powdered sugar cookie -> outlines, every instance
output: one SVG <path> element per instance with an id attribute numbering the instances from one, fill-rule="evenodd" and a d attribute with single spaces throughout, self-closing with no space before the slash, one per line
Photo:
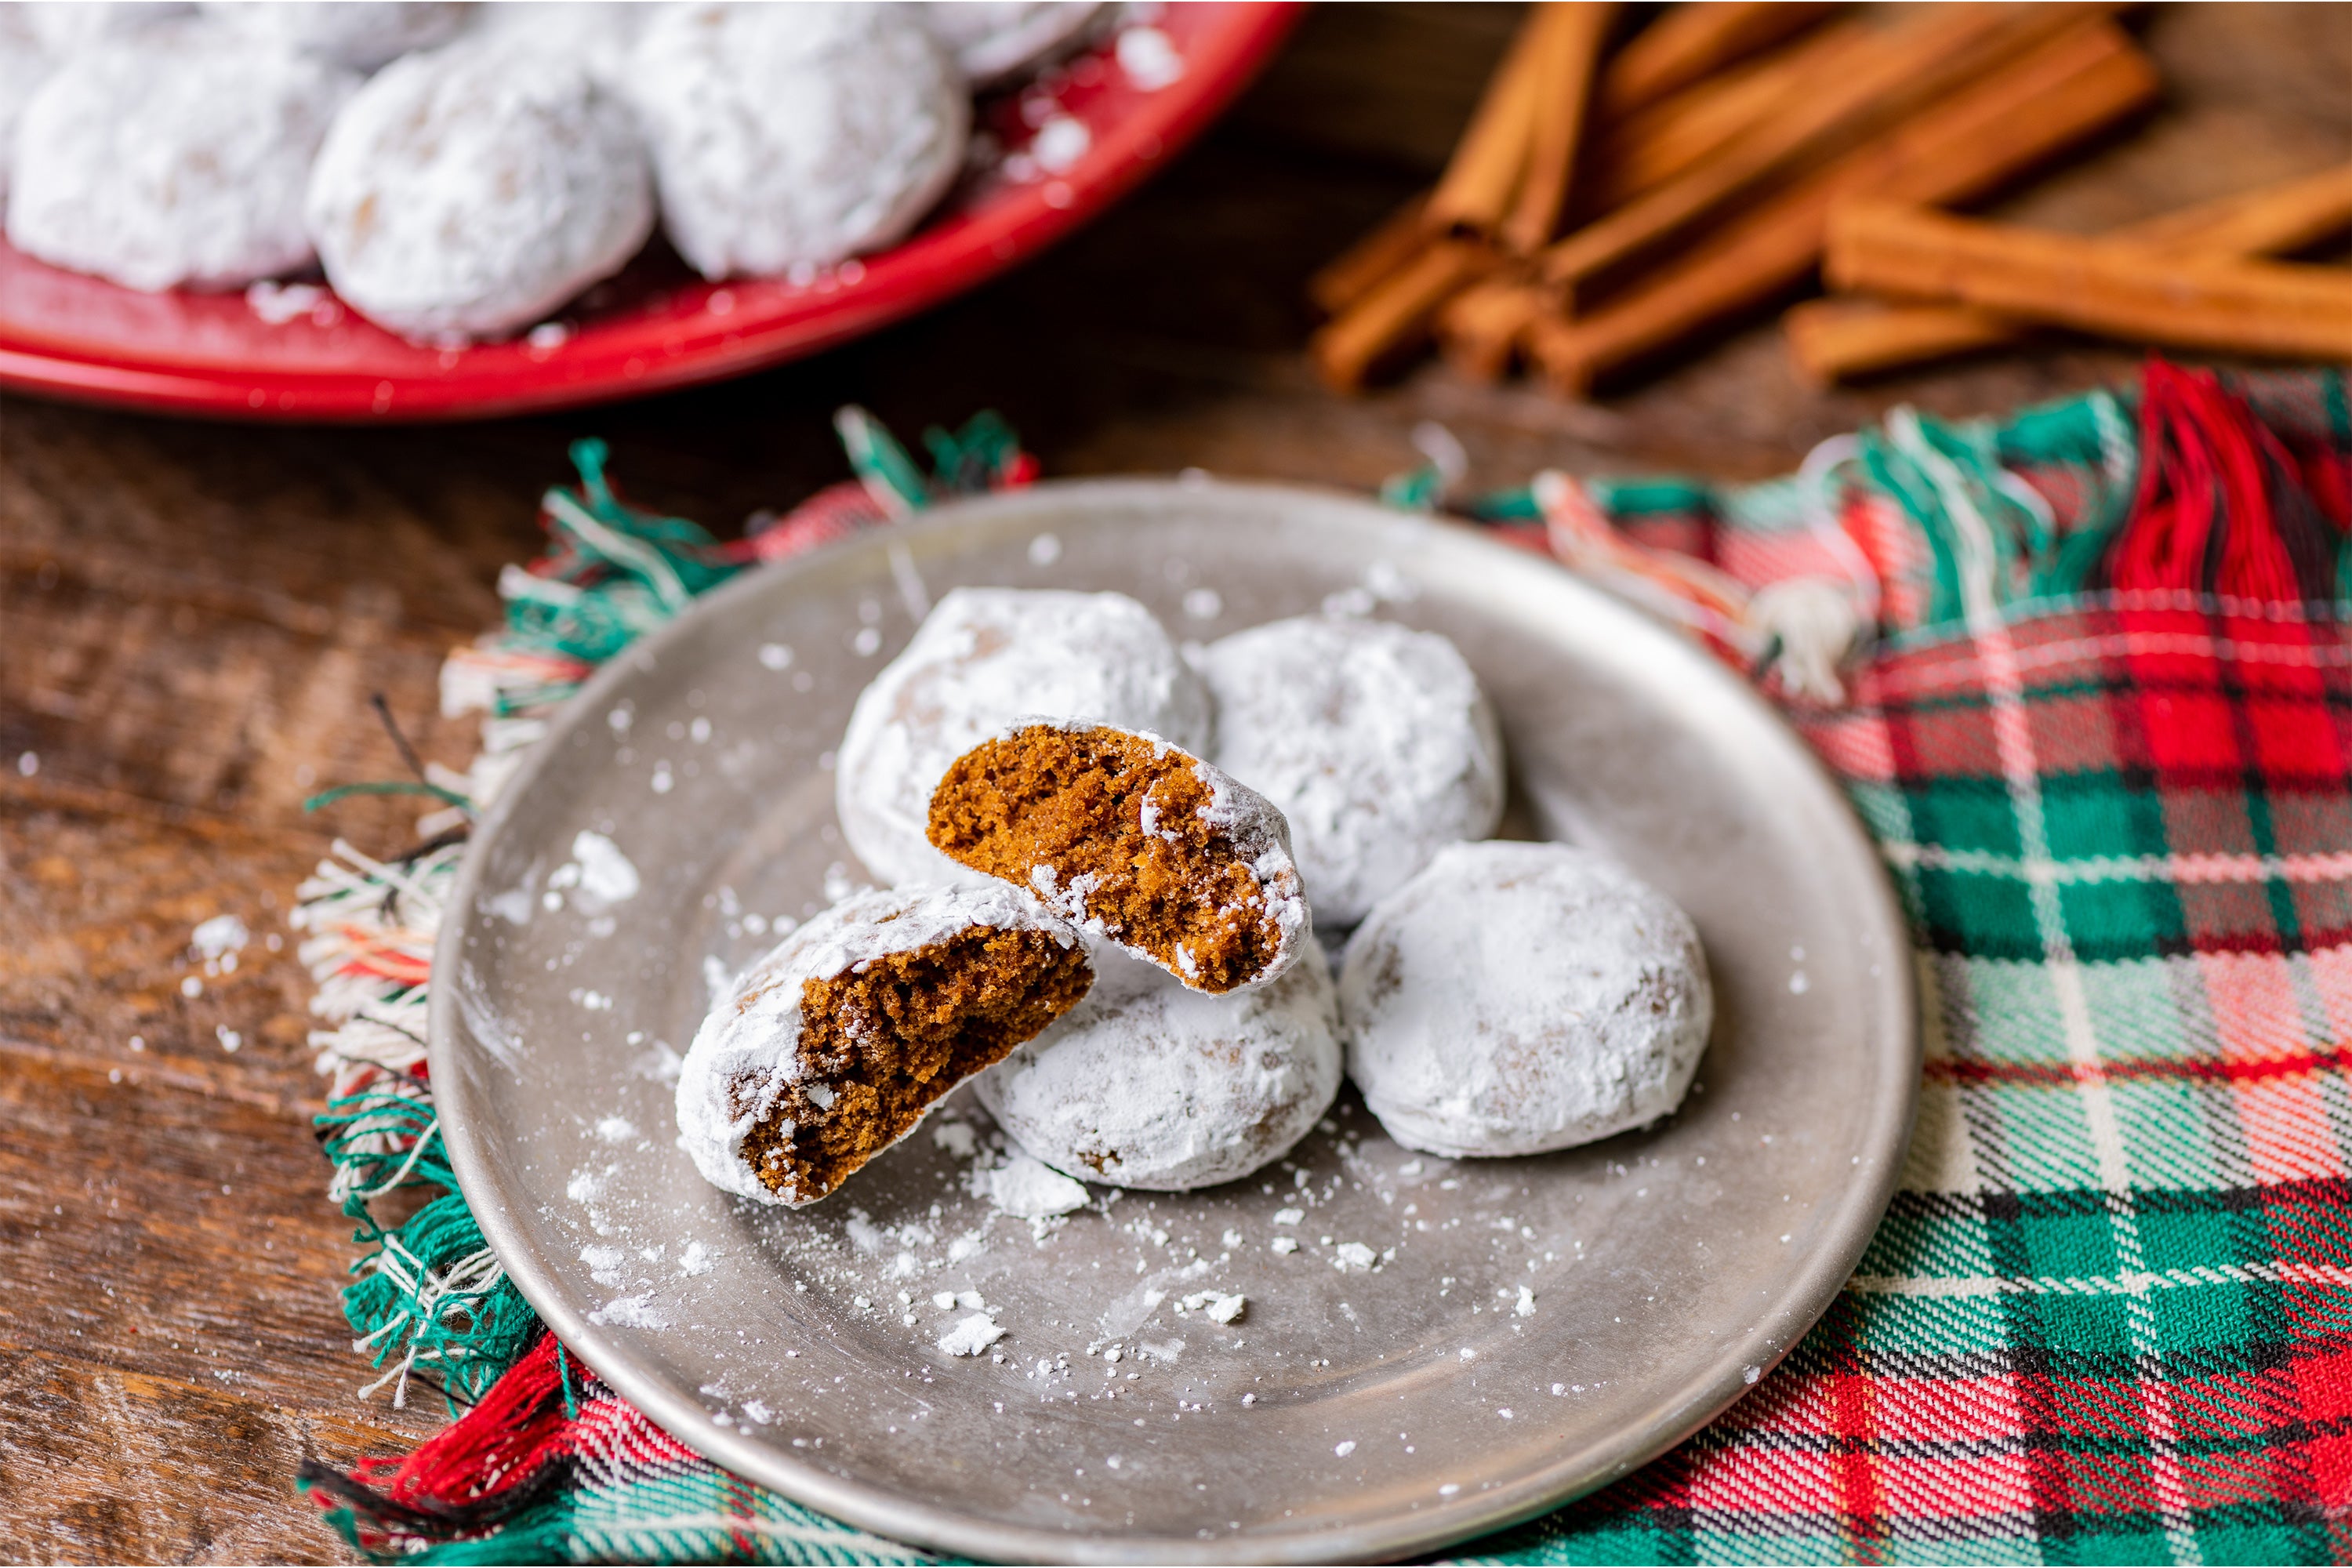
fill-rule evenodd
<path id="1" fill-rule="evenodd" d="M 1034 66 L 1074 41 L 1104 8 L 1091 0 L 962 0 L 950 4 L 927 4 L 915 8 L 922 23 L 949 52 L 967 80 L 975 87 L 986 87 Z"/>
<path id="2" fill-rule="evenodd" d="M 1450 843 L 1488 837 L 1500 820 L 1505 793 L 1502 749 L 1496 721 L 1466 662 L 1447 638 L 1385 622 L 1311 616 L 1267 624 L 1222 639 L 1206 648 L 1197 662 L 1217 708 L 1215 762 L 1275 803 L 1288 822 L 1294 853 L 1319 922 L 1351 926 Z"/>
<path id="3" fill-rule="evenodd" d="M 933 795 L 928 832 L 932 845 L 959 863 L 1030 890 L 1089 933 L 1163 968 L 1190 988 L 1216 994 L 1265 983 L 1282 973 L 1310 943 L 1310 921 L 1281 814 L 1260 795 L 1159 737 L 1078 721 L 1029 721 L 982 742 L 952 764 Z"/>
<path id="4" fill-rule="evenodd" d="M 930 847 L 925 835 L 933 790 L 955 759 L 1008 723 L 1030 715 L 1087 720 L 1163 735 L 1181 747 L 1198 751 L 1209 738 L 1208 700 L 1200 683 L 1150 612 L 1124 595 L 962 587 L 942 596 L 903 652 L 880 672 L 858 700 L 837 754 L 835 803 L 849 846 L 877 877 L 888 881 L 951 879 L 965 873 Z"/>
<path id="5" fill-rule="evenodd" d="M 30 0 L 16 7 L 26 25 L 51 55 L 58 58 L 102 43 L 131 37 L 158 24 L 191 17 L 197 10 L 192 0 Z"/>
<path id="6" fill-rule="evenodd" d="M 1187 1190 L 1237 1179 L 1286 1154 L 1329 1108 L 1343 1077 L 1332 985 L 1321 951 L 1309 942 L 1298 962 L 1276 982 L 1227 997 L 1186 990 L 1155 967 L 1105 948 L 1096 952 L 1097 983 L 1085 1003 L 979 1078 L 975 1091 L 1005 1131 L 1038 1160 L 1087 1180 L 1151 1190 Z"/>
<path id="7" fill-rule="evenodd" d="M 472 36 L 485 42 L 519 42 L 527 47 L 581 61 L 603 86 L 625 93 L 626 63 L 647 21 L 656 13 L 656 6 L 621 0 L 485 0 L 473 7 Z"/>
<path id="8" fill-rule="evenodd" d="M 314 152 L 359 79 L 330 63 L 247 40 L 202 23 L 175 21 L 89 47 L 64 60 L 34 92 L 19 121 L 7 218 L 10 243 L 40 259 L 142 289 L 233 288 L 308 266 L 313 254 L 302 218 L 303 188 Z"/>
<path id="9" fill-rule="evenodd" d="M 22 16 L 23 6 L 0 7 L 0 207 L 5 207 L 9 184 L 9 171 L 14 160 L 16 129 L 24 110 L 36 89 L 54 68 L 55 60 Z"/>
<path id="10" fill-rule="evenodd" d="M 533 323 L 627 261 L 651 234 L 654 206 L 647 161 L 626 107 L 574 58 L 463 38 L 445 48 L 403 57 L 354 94 L 322 145 L 310 184 L 307 215 L 329 278 L 344 300 L 373 321 L 412 338 L 499 335 Z"/>
<path id="11" fill-rule="evenodd" d="M 782 274 L 796 265 L 826 266 L 897 241 L 936 203 L 958 173 L 969 128 L 970 103 L 961 75 L 924 27 L 900 6 L 825 3 L 782 5 L 703 3 L 670 6 L 652 19 L 630 59 L 630 89 L 653 151 L 666 231 L 681 255 L 707 278 Z"/>
<path id="12" fill-rule="evenodd" d="M 825 1196 L 859 1167 L 911 1130 L 934 1101 L 1068 1011 L 1086 994 L 1093 975 L 1086 949 L 1072 929 L 1013 889 L 972 885 L 867 891 L 806 923 L 752 967 L 705 1020 L 684 1060 L 675 1099 L 684 1145 L 707 1181 L 760 1202 L 800 1207 Z"/>
<path id="13" fill-rule="evenodd" d="M 466 25 L 472 6 L 446 0 L 206 0 L 203 9 L 207 17 L 256 41 L 290 47 L 362 71 L 372 71 L 405 53 L 446 42 Z"/>
<path id="14" fill-rule="evenodd" d="M 1491 841 L 1452 846 L 1373 910 L 1349 943 L 1339 990 L 1350 1074 L 1390 1136 L 1409 1147 L 1447 1156 L 1528 1155 L 1591 1142 L 1651 1121 L 1678 1105 L 1706 1047 L 1714 1005 L 1704 955 L 1692 922 L 1671 900 L 1604 858 L 1558 844 Z"/>

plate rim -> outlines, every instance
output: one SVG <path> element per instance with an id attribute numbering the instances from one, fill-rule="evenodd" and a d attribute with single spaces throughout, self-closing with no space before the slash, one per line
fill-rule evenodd
<path id="1" fill-rule="evenodd" d="M 796 1502 L 889 1541 L 996 1562 L 1150 1563 L 1300 1563 L 1389 1561 L 1438 1550 L 1522 1523 L 1621 1479 L 1695 1435 L 1733 1405 L 1805 1337 L 1852 1277 L 1897 1188 L 1920 1100 L 1923 1037 L 1909 925 L 1885 864 L 1852 803 L 1816 753 L 1759 694 L 1699 647 L 1564 567 L 1447 521 L 1399 511 L 1350 490 L 1297 483 L 1195 478 L 1071 478 L 940 504 L 910 521 L 858 534 L 741 574 L 605 664 L 565 703 L 476 828 L 448 898 L 434 955 L 434 973 L 453 976 L 488 851 L 562 749 L 557 742 L 591 720 L 642 656 L 656 660 L 736 599 L 779 591 L 780 581 L 814 571 L 843 555 L 876 547 L 881 532 L 899 541 L 995 522 L 1040 494 L 1117 503 L 1172 495 L 1206 506 L 1339 505 L 1386 526 L 1415 522 L 1516 570 L 1549 571 L 1598 612 L 1620 618 L 1731 700 L 1747 706 L 1820 789 L 1868 896 L 1867 921 L 1889 950 L 1864 1016 L 1892 1022 L 1890 1094 L 1874 1107 L 1863 1145 L 1876 1156 L 1822 1223 L 1823 1243 L 1789 1277 L 1742 1337 L 1718 1350 L 1713 1368 L 1666 1392 L 1656 1418 L 1599 1447 L 1589 1463 L 1551 1465 L 1507 1487 L 1354 1526 L 1213 1539 L 1108 1532 L 1083 1534 L 993 1522 L 815 1468 L 713 1422 L 703 1407 L 637 1365 L 536 1270 L 540 1258 L 503 1207 L 473 1209 L 487 1243 L 541 1321 L 620 1394 L 686 1447 Z M 456 985 L 441 984 L 428 994 L 427 1052 L 442 1135 L 461 1190 L 493 1190 L 465 1079 L 451 1058 L 460 1023 Z"/>
<path id="2" fill-rule="evenodd" d="M 668 346 L 684 336 L 677 323 L 647 319 L 628 341 L 600 346 L 601 360 L 551 357 L 454 376 L 437 366 L 319 368 L 109 352 L 100 344 L 57 337 L 0 317 L 0 388 L 95 405 L 261 424 L 432 424 L 542 414 L 648 396 L 740 376 L 812 355 L 943 304 L 1034 258 L 1101 216 L 1195 140 L 1263 70 L 1306 12 L 1305 0 L 1219 0 L 1213 54 L 1199 72 L 1150 95 L 1064 175 L 1016 188 L 935 252 L 921 247 L 928 227 L 863 260 L 867 286 L 845 285 L 821 311 L 788 311 L 746 332 L 705 321 L 683 350 Z M 704 293 L 772 282 L 749 279 L 683 284 Z M 913 264 L 870 270 L 895 258 Z"/>

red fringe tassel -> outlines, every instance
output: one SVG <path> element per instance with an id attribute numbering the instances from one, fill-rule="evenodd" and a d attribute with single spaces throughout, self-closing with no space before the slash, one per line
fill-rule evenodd
<path id="1" fill-rule="evenodd" d="M 2197 592 L 2263 602 L 2325 601 L 2335 596 L 2334 563 L 2349 497 L 2326 493 L 2346 484 L 2340 467 L 2304 465 L 2215 373 L 2154 361 L 2146 368 L 2139 407 L 2139 471 L 2133 504 L 2106 559 L 2107 584 L 2120 591 Z"/>

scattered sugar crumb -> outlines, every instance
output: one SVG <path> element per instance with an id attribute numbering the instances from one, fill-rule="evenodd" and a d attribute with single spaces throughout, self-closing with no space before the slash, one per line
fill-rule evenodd
<path id="1" fill-rule="evenodd" d="M 1136 89 L 1148 93 L 1160 90 L 1181 79 L 1185 73 L 1185 62 L 1167 35 L 1154 26 L 1141 26 L 1125 28 L 1116 38 L 1114 53 L 1122 71 Z"/>
<path id="2" fill-rule="evenodd" d="M 1336 1457 L 1346 1458 L 1354 1452 L 1357 1447 L 1356 1440 L 1346 1440 L 1336 1445 L 1334 1450 Z"/>
<path id="3" fill-rule="evenodd" d="M 697 1277 L 709 1273 L 713 1266 L 713 1256 L 702 1242 L 696 1240 L 688 1243 L 679 1256 L 679 1268 L 682 1275 L 688 1277 Z"/>
<path id="4" fill-rule="evenodd" d="M 1077 163 L 1092 146 L 1092 134 L 1084 122 L 1069 115 L 1057 115 L 1045 121 L 1037 130 L 1029 148 L 1029 155 L 1038 166 L 1051 174 L 1065 174 Z"/>
<path id="5" fill-rule="evenodd" d="M 268 279 L 252 283 L 245 292 L 245 300 L 252 314 L 269 326 L 280 326 L 310 314 L 327 299 L 325 290 L 319 285 L 302 282 L 282 284 Z"/>
<path id="6" fill-rule="evenodd" d="M 243 1042 L 240 1033 L 225 1026 L 216 1026 L 215 1036 L 224 1052 L 234 1053 L 239 1050 Z"/>
<path id="7" fill-rule="evenodd" d="M 598 1138 L 606 1143 L 620 1143 L 637 1137 L 637 1129 L 626 1118 L 617 1115 L 604 1117 L 595 1124 L 594 1131 Z"/>
<path id="8" fill-rule="evenodd" d="M 1336 1250 L 1338 1266 L 1368 1270 L 1375 1267 L 1379 1260 L 1379 1255 L 1364 1244 L 1353 1241 L 1340 1244 Z"/>
<path id="9" fill-rule="evenodd" d="M 576 835 L 572 846 L 573 864 L 578 868 L 576 899 L 583 911 L 592 915 L 635 897 L 641 888 L 641 879 L 634 865 L 609 837 L 583 829 Z"/>
<path id="10" fill-rule="evenodd" d="M 959 1321 L 938 1341 L 939 1348 L 949 1355 L 977 1356 L 1004 1337 L 1007 1331 L 983 1313 L 975 1312 Z"/>
<path id="11" fill-rule="evenodd" d="M 201 960 L 216 963 L 225 956 L 241 951 L 251 939 L 249 930 L 238 917 L 233 914 L 222 914 L 211 918 L 194 927 L 189 946 Z"/>
<path id="12" fill-rule="evenodd" d="M 1014 1155 L 1006 1164 L 982 1173 L 985 1194 L 999 1210 L 1017 1217 L 1039 1219 L 1067 1214 L 1085 1207 L 1089 1199 L 1085 1186 L 1024 1152 Z"/>
<path id="13" fill-rule="evenodd" d="M 1269 1244 L 1271 1250 L 1279 1255 L 1288 1255 L 1298 1251 L 1300 1243 L 1294 1237 L 1286 1236 L 1276 1237 Z"/>
<path id="14" fill-rule="evenodd" d="M 650 1293 L 615 1299 L 602 1309 L 589 1314 L 589 1321 L 599 1325 L 656 1329 L 667 1327 L 667 1320 L 652 1307 Z"/>
<path id="15" fill-rule="evenodd" d="M 1516 1315 L 1522 1317 L 1532 1317 L 1536 1310 L 1534 1292 L 1525 1285 L 1518 1288 L 1515 1311 Z"/>
<path id="16" fill-rule="evenodd" d="M 1302 1223 L 1305 1216 L 1304 1210 L 1293 1207 L 1286 1207 L 1277 1212 L 1273 1218 L 1276 1225 L 1295 1226 Z"/>
<path id="17" fill-rule="evenodd" d="M 606 1177 L 610 1172 L 599 1173 L 590 1168 L 583 1168 L 574 1172 L 566 1185 L 566 1194 L 572 1202 L 584 1205 L 598 1202 L 604 1195 Z"/>
<path id="18" fill-rule="evenodd" d="M 934 1144 L 957 1159 L 970 1159 L 977 1151 L 977 1133 L 969 1123 L 958 1120 L 940 1119 L 932 1123 L 931 1135 Z"/>

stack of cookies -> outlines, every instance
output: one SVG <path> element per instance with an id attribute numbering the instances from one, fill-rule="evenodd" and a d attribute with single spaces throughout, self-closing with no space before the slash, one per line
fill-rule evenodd
<path id="1" fill-rule="evenodd" d="M 1326 616 L 1279 621 L 1181 652 L 1145 606 L 1121 595 L 978 588 L 950 593 L 859 699 L 836 759 L 838 816 L 852 847 L 891 888 L 854 896 L 802 927 L 737 981 L 697 1035 L 677 1092 L 684 1142 L 707 1179 L 752 1199 L 797 1206 L 824 1197 L 967 1077 L 1008 1135 L 1044 1163 L 1084 1181 L 1163 1191 L 1236 1180 L 1283 1156 L 1329 1109 L 1346 1070 L 1396 1142 L 1443 1155 L 1523 1155 L 1567 1147 L 1652 1121 L 1678 1103 L 1706 1043 L 1713 1005 L 1696 930 L 1673 903 L 1600 857 L 1562 845 L 1496 840 L 1507 789 L 1500 731 L 1469 664 L 1444 637 L 1383 621 Z"/>

